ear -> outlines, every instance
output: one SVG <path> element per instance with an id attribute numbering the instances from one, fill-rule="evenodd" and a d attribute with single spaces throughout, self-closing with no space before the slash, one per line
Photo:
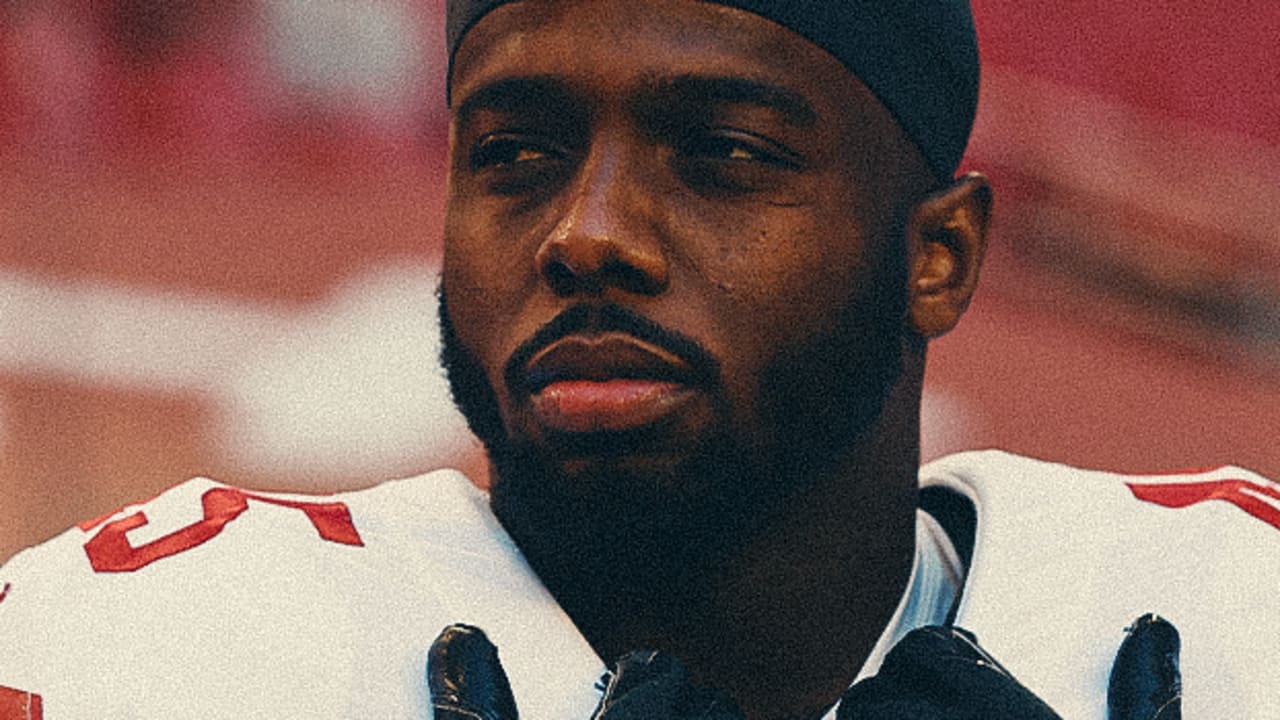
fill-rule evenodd
<path id="1" fill-rule="evenodd" d="M 986 178 L 978 173 L 970 173 L 960 178 L 949 187 L 927 197 L 913 210 L 907 225 L 909 273 L 909 309 L 912 325 L 921 338 L 930 339 L 943 335 L 954 327 L 967 307 L 975 289 L 986 246 L 992 199 L 992 191 Z"/>

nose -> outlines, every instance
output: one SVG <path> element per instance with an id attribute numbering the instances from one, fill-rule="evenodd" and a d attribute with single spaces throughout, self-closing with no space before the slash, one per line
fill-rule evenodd
<path id="1" fill-rule="evenodd" d="M 599 143 L 586 158 L 573 183 L 569 186 L 563 214 L 535 254 L 535 268 L 550 288 L 559 296 L 600 295 L 611 289 L 641 295 L 657 295 L 668 287 L 670 270 L 651 188 L 647 188 L 636 162 L 628 160 L 620 143 L 610 144 Z"/>

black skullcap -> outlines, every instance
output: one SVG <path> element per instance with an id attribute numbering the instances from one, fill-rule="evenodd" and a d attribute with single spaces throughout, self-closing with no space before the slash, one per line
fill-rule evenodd
<path id="1" fill-rule="evenodd" d="M 954 176 L 969 137 L 977 107 L 979 66 L 976 34 L 968 0 L 708 0 L 754 12 L 800 34 L 838 59 L 879 98 L 923 155 L 933 172 L 941 179 Z M 447 37 L 451 61 L 465 33 L 487 12 L 512 0 L 448 0 Z"/>

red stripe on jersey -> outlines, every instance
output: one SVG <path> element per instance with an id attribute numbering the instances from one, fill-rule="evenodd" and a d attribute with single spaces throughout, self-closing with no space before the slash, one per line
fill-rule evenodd
<path id="1" fill-rule="evenodd" d="M 1220 500 L 1232 503 L 1254 517 L 1280 529 L 1280 492 L 1273 488 L 1245 480 L 1230 479 L 1226 480 L 1186 483 L 1160 483 L 1156 484 L 1126 483 L 1136 499 L 1172 508 L 1182 508 L 1209 500 Z"/>
<path id="2" fill-rule="evenodd" d="M 142 511 L 106 524 L 83 547 L 95 572 L 133 572 L 158 560 L 175 555 L 203 544 L 222 532 L 223 528 L 247 510 L 251 499 L 302 511 L 322 539 L 340 544 L 363 546 L 363 542 L 356 529 L 349 510 L 344 503 L 336 502 L 313 503 L 285 500 L 252 494 L 233 488 L 212 488 L 201 496 L 203 519 L 143 545 L 133 546 L 126 535 L 129 531 L 148 524 L 149 520 Z"/>
<path id="3" fill-rule="evenodd" d="M 244 493 L 247 498 L 300 510 L 306 515 L 322 538 L 333 542 L 362 547 L 364 544 L 356 529 L 348 507 L 342 502 L 302 502 L 279 499 L 248 493 Z"/>
<path id="4" fill-rule="evenodd" d="M 84 532 L 88 532 L 107 521 L 107 520 L 123 511 L 129 505 L 125 505 L 92 519 L 78 523 L 77 527 Z M 129 504 L 132 505 L 140 505 L 148 503 L 155 499 L 159 495 L 153 495 L 145 499 Z"/>
<path id="5" fill-rule="evenodd" d="M 43 720 L 42 699 L 40 695 L 0 686 L 0 720 Z"/>
<path id="6" fill-rule="evenodd" d="M 3 602 L 7 596 L 11 588 L 11 584 L 6 581 L 0 589 L 0 602 Z"/>

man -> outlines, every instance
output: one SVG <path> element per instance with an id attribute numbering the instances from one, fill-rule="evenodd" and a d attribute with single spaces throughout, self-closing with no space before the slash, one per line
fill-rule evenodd
<path id="1" fill-rule="evenodd" d="M 1126 479 L 992 453 L 969 454 L 918 469 L 919 401 L 928 341 L 955 326 L 975 289 L 992 196 L 980 175 L 953 178 L 973 119 L 978 64 L 967 4 L 665 0 L 457 0 L 450 5 L 451 166 L 440 311 L 447 367 L 457 401 L 492 455 L 491 497 L 446 472 L 330 498 L 256 494 L 199 479 L 75 529 L 15 559 L 0 572 L 0 696 L 29 709 L 37 694 L 48 717 L 424 717 L 429 712 L 524 720 L 672 716 L 771 718 L 864 717 L 1054 717 L 1101 717 L 1126 718 L 1170 718 L 1178 705 L 1176 636 L 1166 622 L 1144 618 L 1123 646 L 1124 628 L 1149 610 L 1169 616 L 1183 634 L 1188 709 L 1275 718 L 1278 658 L 1270 610 L 1280 490 L 1262 478 L 1232 467 L 1200 475 Z M 476 631 L 479 627 L 501 650 L 500 666 Z"/>
<path id="2" fill-rule="evenodd" d="M 977 175 L 946 187 L 972 116 L 975 86 L 965 53 L 954 59 L 964 87 L 950 91 L 961 106 L 934 167 L 872 93 L 824 49 L 753 13 L 722 4 L 594 2 L 506 4 L 481 17 L 456 49 L 449 83 L 454 114 L 442 321 L 457 398 L 494 459 L 493 508 L 535 570 L 603 658 L 638 648 L 662 647 L 703 670 L 702 678 L 767 716 L 820 714 L 848 685 L 895 610 L 911 572 L 915 526 L 918 419 L 925 339 L 951 328 L 970 299 L 982 254 L 990 191 Z"/>

